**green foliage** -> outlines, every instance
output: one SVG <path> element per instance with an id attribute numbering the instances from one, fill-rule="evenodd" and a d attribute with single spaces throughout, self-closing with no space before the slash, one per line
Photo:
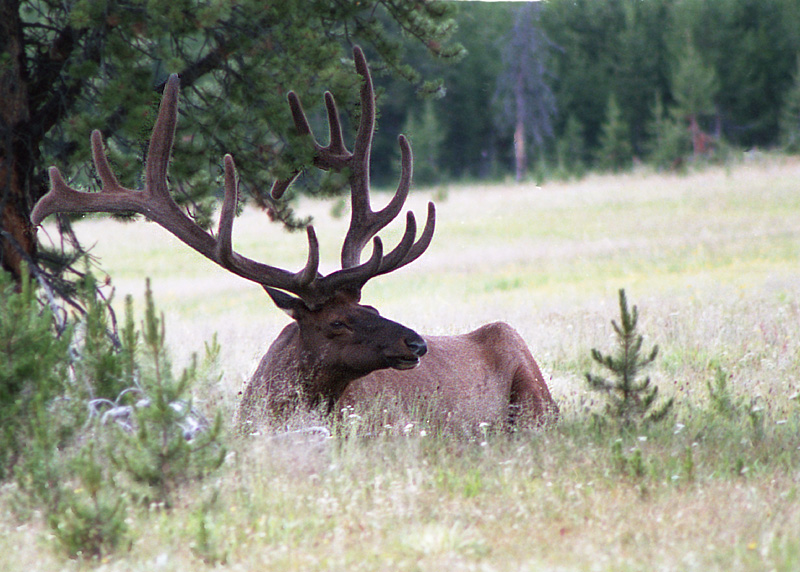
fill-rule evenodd
<path id="1" fill-rule="evenodd" d="M 796 153 L 800 151 L 800 54 L 798 54 L 796 68 L 793 75 L 791 86 L 784 96 L 782 103 L 779 126 L 780 130 L 780 141 L 785 150 L 792 153 Z"/>
<path id="2" fill-rule="evenodd" d="M 586 155 L 584 136 L 584 129 L 580 122 L 574 115 L 570 115 L 567 120 L 563 135 L 559 139 L 557 145 L 557 155 L 559 168 L 564 172 L 580 177 L 585 173 L 586 167 Z"/>
<path id="3" fill-rule="evenodd" d="M 713 412 L 729 419 L 735 416 L 742 406 L 741 398 L 735 399 L 728 383 L 730 376 L 723 368 L 717 365 L 713 382 L 708 381 L 707 386 L 711 408 Z"/>
<path id="4" fill-rule="evenodd" d="M 738 424 L 747 430 L 749 441 L 758 442 L 763 440 L 765 436 L 765 426 L 766 412 L 764 407 L 754 398 L 747 399 L 741 396 L 735 396 L 729 382 L 732 376 L 717 364 L 713 381 L 706 382 L 710 406 L 707 412 L 710 427 L 719 418 L 723 418 L 723 424 L 729 431 L 731 426 Z"/>
<path id="5" fill-rule="evenodd" d="M 611 458 L 617 472 L 621 474 L 627 475 L 635 479 L 640 479 L 645 475 L 646 471 L 642 452 L 640 448 L 634 448 L 629 456 L 623 452 L 623 444 L 622 439 L 616 439 L 612 445 Z"/>
<path id="6" fill-rule="evenodd" d="M 512 28 L 517 4 L 469 2 L 458 4 L 458 27 L 454 33 L 454 40 L 465 46 L 467 54 L 455 64 L 440 66 L 447 90 L 437 109 L 444 139 L 441 151 L 441 167 L 450 175 L 457 178 L 495 177 L 501 174 L 501 163 L 511 165 L 508 154 L 512 148 L 510 136 L 502 134 L 496 122 L 500 114 L 494 96 L 494 87 L 501 69 L 501 45 L 497 38 L 503 37 Z M 382 114 L 386 121 L 390 112 L 398 116 L 397 125 L 403 125 L 405 116 L 425 104 L 410 96 L 395 101 L 395 94 L 403 93 L 401 85 L 394 81 L 386 90 L 393 96 L 383 103 Z M 377 134 L 375 160 L 379 159 L 382 135 Z M 382 132 L 387 133 L 385 122 Z M 390 141 L 393 149 L 397 143 Z"/>
<path id="7" fill-rule="evenodd" d="M 418 42 L 429 56 L 442 60 L 458 58 L 463 48 L 449 41 L 454 29 L 454 5 L 443 2 L 389 2 L 377 0 L 309 4 L 306 0 L 220 2 L 216 0 L 186 0 L 164 3 L 150 0 L 48 3 L 46 9 L 36 0 L 26 0 L 18 7 L 25 26 L 17 30 L 25 43 L 27 56 L 20 61 L 28 76 L 42 79 L 25 85 L 34 104 L 59 100 L 54 110 L 30 109 L 30 116 L 49 124 L 32 127 L 42 152 L 38 170 L 57 162 L 68 178 L 83 186 L 94 186 L 96 176 L 91 172 L 89 138 L 92 129 L 102 129 L 108 140 L 110 160 L 123 185 L 134 186 L 139 182 L 141 158 L 145 153 L 158 102 L 158 88 L 171 72 L 182 75 L 181 116 L 171 169 L 177 199 L 195 212 L 200 223 L 209 222 L 219 187 L 220 165 L 224 153 L 235 155 L 245 198 L 271 204 L 268 194 L 273 178 L 301 163 L 307 167 L 311 162 L 292 151 L 288 143 L 294 128 L 284 94 L 291 88 L 297 92 L 316 121 L 322 108 L 322 90 L 332 90 L 340 104 L 351 111 L 357 99 L 358 77 L 348 59 L 354 42 L 366 49 L 373 68 L 391 72 L 421 91 L 439 90 L 437 82 L 428 81 L 407 61 L 406 46 Z M 53 44 L 58 66 L 45 57 L 29 57 L 46 52 Z M 285 209 L 286 222 L 300 224 Z M 71 30 L 69 43 L 60 40 Z"/>
<path id="8" fill-rule="evenodd" d="M 191 523 L 192 527 L 193 539 L 190 545 L 192 553 L 206 564 L 211 565 L 226 565 L 229 551 L 225 548 L 220 547 L 225 543 L 222 542 L 211 517 L 203 506 L 203 510 L 199 510 L 193 514 Z"/>
<path id="9" fill-rule="evenodd" d="M 5 290 L 2 299 L 3 347 L 7 350 L 5 363 L 14 374 L 0 382 L 5 390 L 15 387 L 15 380 L 24 382 L 24 396 L 17 396 L 15 408 L 5 408 L 2 423 L 14 422 L 14 442 L 1 450 L 15 455 L 14 463 L 5 466 L 12 468 L 17 485 L 28 506 L 41 509 L 55 541 L 69 556 L 98 557 L 126 543 L 125 498 L 114 487 L 113 475 L 97 457 L 92 443 L 84 429 L 92 396 L 108 388 L 109 379 L 118 382 L 116 374 L 121 369 L 115 361 L 107 330 L 108 306 L 97 298 L 94 280 L 88 275 L 81 289 L 87 313 L 73 321 L 61 336 L 57 334 L 52 314 L 48 309 L 41 310 L 30 281 L 24 277 L 21 293 Z M 67 373 L 70 362 L 73 366 L 68 379 Z M 32 353 L 27 358 L 24 349 Z"/>
<path id="10" fill-rule="evenodd" d="M 664 170 L 669 169 L 682 169 L 685 165 L 685 158 L 691 153 L 691 144 L 690 135 L 684 121 L 675 118 L 673 114 L 666 111 L 663 104 L 661 96 L 657 94 L 653 110 L 653 117 L 648 126 L 648 159 L 656 168 Z"/>
<path id="11" fill-rule="evenodd" d="M 118 490 L 108 462 L 102 454 L 98 456 L 92 442 L 78 447 L 65 447 L 54 439 L 56 432 L 46 427 L 53 419 L 40 418 L 35 435 L 31 439 L 23 461 L 16 468 L 16 480 L 21 496 L 18 507 L 30 507 L 41 512 L 59 548 L 70 557 L 91 558 L 100 557 L 130 543 L 126 519 L 128 506 L 127 495 Z"/>
<path id="12" fill-rule="evenodd" d="M 3 432 L 16 438 L 14 449 L 2 449 L 15 455 L 14 475 L 20 495 L 19 510 L 40 510 L 59 548 L 70 557 L 99 558 L 132 544 L 126 520 L 133 507 L 131 500 L 152 502 L 165 507 L 172 507 L 179 485 L 201 479 L 221 466 L 226 452 L 222 442 L 222 416 L 218 413 L 210 426 L 192 404 L 189 393 L 198 378 L 213 378 L 213 370 L 221 349 L 215 339 L 206 344 L 206 356 L 202 363 L 195 357 L 179 378 L 174 377 L 164 342 L 164 323 L 157 313 L 148 280 L 145 296 L 145 315 L 140 329 L 136 327 L 131 297 L 126 298 L 125 320 L 118 338 L 109 327 L 111 314 L 110 301 L 98 295 L 95 281 L 88 275 L 83 284 L 85 314 L 72 319 L 74 335 L 70 355 L 65 344 L 51 361 L 57 362 L 53 370 L 63 374 L 71 361 L 71 383 L 26 384 L 26 407 L 6 408 L 2 422 L 15 421 L 15 432 Z M 43 356 L 50 344 L 62 341 L 53 335 L 53 323 L 49 312 L 40 312 L 27 279 L 22 292 L 4 291 L 2 310 L 7 329 L 9 365 L 23 363 L 17 341 L 26 340 Z M 38 373 L 45 379 L 49 371 L 28 367 L 11 370 Z M 126 399 L 135 396 L 136 400 L 124 405 Z"/>
<path id="13" fill-rule="evenodd" d="M 682 471 L 687 481 L 690 482 L 694 481 L 695 477 L 695 467 L 694 456 L 692 450 L 692 446 L 690 445 L 685 447 L 682 466 Z"/>
<path id="14" fill-rule="evenodd" d="M 434 92 L 444 98 L 436 113 L 442 141 L 437 171 L 456 177 L 499 177 L 512 166 L 510 133 L 499 124 L 499 106 L 492 104 L 492 88 L 506 70 L 497 38 L 505 37 L 519 21 L 518 7 L 448 2 L 362 2 L 310 3 L 299 0 L 279 2 L 197 0 L 166 5 L 144 1 L 46 3 L 29 0 L 20 3 L 25 36 L 26 76 L 44 79 L 28 85 L 37 90 L 26 99 L 40 105 L 27 115 L 49 123 L 30 130 L 39 138 L 28 147 L 42 150 L 37 172 L 53 162 L 61 166 L 70 181 L 85 187 L 97 186 L 90 164 L 89 133 L 99 127 L 106 134 L 113 167 L 125 184 L 137 184 L 158 97 L 156 87 L 173 71 L 182 74 L 181 119 L 171 173 L 177 197 L 204 224 L 210 222 L 219 190 L 221 157 L 228 151 L 237 158 L 244 199 L 271 208 L 276 217 L 293 225 L 305 224 L 285 205 L 272 205 L 267 192 L 273 179 L 308 161 L 307 153 L 290 144 L 292 128 L 284 93 L 291 88 L 299 93 L 315 127 L 324 125 L 321 91 L 330 88 L 346 115 L 356 110 L 358 80 L 347 60 L 351 42 L 365 46 L 378 85 L 387 95 L 380 100 L 381 120 L 373 155 L 373 179 L 378 186 L 395 182 L 396 135 L 409 120 L 419 122 L 427 104 L 415 95 Z M 793 149 L 791 95 L 800 43 L 800 10 L 789 0 L 754 3 L 750 0 L 684 0 L 541 2 L 538 29 L 552 44 L 539 62 L 558 111 L 542 153 L 562 171 L 572 172 L 561 146 L 581 125 L 587 167 L 620 168 L 603 147 L 609 97 L 613 94 L 625 124 L 632 155 L 650 157 L 660 169 L 675 163 L 672 119 L 652 133 L 653 103 L 659 97 L 671 118 L 674 110 L 701 109 L 728 140 L 743 146 L 783 144 Z M 57 54 L 50 50 L 68 24 L 77 30 L 69 49 Z M 319 192 L 314 181 L 294 194 Z M 443 76 L 445 86 L 426 79 Z"/>
<path id="15" fill-rule="evenodd" d="M 434 480 L 438 488 L 448 493 L 462 496 L 465 498 L 472 498 L 477 496 L 485 490 L 485 484 L 480 471 L 473 469 L 466 471 L 455 470 L 451 468 L 440 468 L 434 476 Z"/>
<path id="16" fill-rule="evenodd" d="M 590 355 L 595 362 L 609 371 L 612 379 L 589 373 L 585 376 L 591 389 L 604 393 L 608 401 L 606 411 L 607 416 L 619 423 L 621 427 L 627 428 L 642 421 L 647 422 L 657 422 L 665 418 L 673 404 L 673 397 L 666 401 L 658 407 L 654 407 L 658 392 L 657 386 L 651 386 L 649 377 L 639 380 L 640 373 L 655 361 L 658 351 L 658 346 L 654 346 L 648 355 L 642 354 L 643 336 L 637 332 L 638 312 L 636 305 L 629 311 L 625 292 L 623 288 L 619 291 L 620 323 L 611 320 L 617 339 L 617 348 L 614 355 L 605 355 L 593 348 Z"/>
<path id="17" fill-rule="evenodd" d="M 133 364 L 135 357 L 136 334 L 132 329 L 132 324 L 126 322 L 121 339 L 117 337 L 110 321 L 113 317 L 110 309 L 112 300 L 102 298 L 93 275 L 87 272 L 80 287 L 82 294 L 85 311 L 78 330 L 79 358 L 74 361 L 73 366 L 77 378 L 81 379 L 85 382 L 77 387 L 78 391 L 87 391 L 83 398 L 115 400 L 125 389 L 134 386 L 134 375 Z"/>
<path id="18" fill-rule="evenodd" d="M 800 23 L 800 12 L 795 1 L 787 0 L 754 3 L 749 0 L 720 0 L 713 2 L 702 0 L 650 0 L 646 2 L 612 0 L 576 1 L 543 3 L 542 24 L 545 31 L 559 49 L 554 51 L 548 67 L 556 80 L 553 86 L 560 115 L 556 127 L 557 140 L 565 133 L 567 119 L 572 115 L 584 126 L 586 145 L 592 157 L 596 157 L 606 116 L 605 106 L 612 91 L 630 129 L 630 140 L 636 155 L 654 148 L 647 126 L 653 119 L 652 104 L 658 95 L 666 108 L 692 107 L 714 116 L 714 123 L 724 137 L 738 146 L 769 146 L 778 142 L 778 113 L 791 87 L 796 54 L 800 51 L 800 37 L 796 32 Z M 468 51 L 474 49 L 468 38 L 462 41 Z"/>
<path id="19" fill-rule="evenodd" d="M 7 274 L 0 272 L 0 480 L 5 479 L 23 452 L 27 441 L 36 427 L 32 420 L 44 417 L 53 400 L 65 390 L 67 376 L 68 351 L 72 330 L 68 327 L 60 336 L 55 333 L 53 315 L 49 308 L 40 306 L 28 273 L 23 271 L 18 291 Z"/>
<path id="20" fill-rule="evenodd" d="M 441 147 L 444 137 L 439 120 L 434 107 L 434 101 L 428 99 L 425 103 L 421 115 L 418 119 L 414 114 L 409 114 L 403 131 L 408 137 L 412 145 L 414 160 L 414 180 L 417 184 L 430 185 L 437 183 L 442 177 L 440 166 Z"/>
<path id="21" fill-rule="evenodd" d="M 221 442 L 222 418 L 219 412 L 210 428 L 200 426 L 187 393 L 198 376 L 198 361 L 195 355 L 190 366 L 184 370 L 179 378 L 174 378 L 166 347 L 163 317 L 158 317 L 148 279 L 145 295 L 145 316 L 142 328 L 143 346 L 139 388 L 143 398 L 136 407 L 133 422 L 136 428 L 133 433 L 121 435 L 121 444 L 109 452 L 114 465 L 122 469 L 137 483 L 144 486 L 141 496 L 141 500 L 171 506 L 176 489 L 183 483 L 202 478 L 220 467 L 227 453 Z M 218 354 L 218 345 L 206 346 L 207 360 L 214 360 Z"/>
<path id="22" fill-rule="evenodd" d="M 620 171 L 630 166 L 632 159 L 632 148 L 630 142 L 630 129 L 623 117 L 615 96 L 612 94 L 608 100 L 605 119 L 600 137 L 600 146 L 597 152 L 597 163 L 603 169 L 614 171 Z"/>
<path id="23" fill-rule="evenodd" d="M 59 505 L 48 513 L 47 520 L 52 532 L 64 551 L 71 557 L 92 558 L 99 558 L 131 543 L 128 533 L 128 527 L 125 521 L 127 505 L 125 494 L 121 495 L 107 464 L 96 457 L 93 445 L 90 443 L 79 450 L 75 458 L 71 460 L 69 468 L 76 479 L 76 488 L 63 488 Z"/>
<path id="24" fill-rule="evenodd" d="M 671 78 L 671 91 L 676 104 L 676 113 L 685 118 L 711 113 L 715 111 L 714 103 L 719 87 L 719 81 L 715 70 L 707 64 L 692 42 L 688 41 L 675 59 L 676 63 Z"/>

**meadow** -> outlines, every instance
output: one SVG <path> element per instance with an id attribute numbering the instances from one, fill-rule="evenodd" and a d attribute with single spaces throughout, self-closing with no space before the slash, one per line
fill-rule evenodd
<path id="1" fill-rule="evenodd" d="M 575 183 L 462 185 L 413 190 L 408 205 L 422 218 L 427 200 L 436 200 L 438 213 L 434 243 L 422 258 L 398 272 L 371 281 L 362 300 L 423 334 L 456 334 L 498 319 L 512 324 L 529 344 L 563 413 L 555 429 L 459 438 L 434 435 L 419 424 L 406 426 L 401 434 L 345 438 L 295 435 L 231 438 L 228 461 L 214 477 L 184 489 L 175 508 L 135 511 L 127 519 L 135 540 L 130 548 L 96 561 L 67 560 L 53 549 L 46 527 L 35 519 L 20 521 L 9 508 L 10 489 L 0 491 L 0 567 L 4 570 L 458 570 L 797 570 L 800 563 L 800 160 L 771 157 L 679 175 L 641 171 L 620 175 L 593 175 Z M 238 393 L 275 335 L 289 322 L 258 287 L 215 267 L 155 225 L 95 219 L 80 221 L 75 230 L 113 279 L 117 305 L 130 292 L 140 308 L 146 276 L 151 277 L 157 305 L 163 311 L 172 359 L 178 367 L 216 334 L 222 348 L 221 377 L 196 388 L 196 402 L 232 417 Z M 589 350 L 611 351 L 619 288 L 638 309 L 646 349 L 658 344 L 659 356 L 648 373 L 664 397 L 675 397 L 675 406 L 666 421 L 627 432 L 603 423 L 604 400 L 588 389 L 584 374 L 593 368 Z M 298 270 L 307 256 L 304 233 L 288 234 L 257 211 L 245 210 L 234 226 L 235 249 L 256 260 Z M 325 271 L 333 269 L 348 220 L 332 216 L 332 202 L 301 201 L 299 210 L 314 216 Z M 393 245 L 402 229 L 391 227 L 384 242 Z"/>

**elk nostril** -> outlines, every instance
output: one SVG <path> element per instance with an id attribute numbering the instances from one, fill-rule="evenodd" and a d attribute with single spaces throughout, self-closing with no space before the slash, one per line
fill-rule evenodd
<path id="1" fill-rule="evenodd" d="M 405 341 L 407 346 L 412 353 L 419 357 L 423 356 L 427 351 L 427 345 L 425 341 L 421 338 L 414 338 L 408 339 L 408 337 Z"/>

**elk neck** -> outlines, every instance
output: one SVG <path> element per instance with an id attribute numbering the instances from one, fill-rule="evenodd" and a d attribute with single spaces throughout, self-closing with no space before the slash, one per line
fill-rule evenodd
<path id="1" fill-rule="evenodd" d="M 304 336 L 297 322 L 287 325 L 273 344 L 272 353 L 277 363 L 275 370 L 284 372 L 284 382 L 287 386 L 294 385 L 293 390 L 301 397 L 302 405 L 309 409 L 315 408 L 324 401 L 330 411 L 349 383 L 363 376 L 363 372 L 358 372 L 336 363 L 330 357 L 330 351 L 324 347 L 319 347 Z"/>

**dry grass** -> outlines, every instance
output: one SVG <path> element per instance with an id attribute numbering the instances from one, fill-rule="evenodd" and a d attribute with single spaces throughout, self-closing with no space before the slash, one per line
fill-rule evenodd
<path id="1" fill-rule="evenodd" d="M 232 570 L 790 570 L 800 568 L 800 405 L 796 398 L 800 382 L 800 162 L 773 160 L 684 176 L 655 175 L 593 176 L 579 183 L 454 187 L 438 203 L 438 232 L 430 251 L 412 266 L 368 284 L 363 298 L 386 314 L 426 334 L 456 333 L 498 318 L 512 323 L 529 343 L 565 412 L 563 424 L 547 434 L 498 435 L 462 442 L 421 434 L 415 426 L 406 437 L 312 441 L 252 441 L 237 444 L 226 469 L 216 480 L 186 491 L 182 505 L 170 512 L 131 512 L 134 548 L 103 563 L 65 562 L 50 546 L 38 521 L 17 522 L 5 504 L 0 533 L 2 569 L 202 570 L 202 555 Z M 239 387 L 286 320 L 259 289 L 217 269 L 151 224 L 86 221 L 77 228 L 114 278 L 119 303 L 127 291 L 141 299 L 146 275 L 153 278 L 157 305 L 164 310 L 174 359 L 179 364 L 217 331 L 224 353 L 223 404 L 231 412 Z M 620 436 L 591 422 L 601 403 L 583 385 L 591 347 L 609 349 L 619 287 L 639 309 L 647 347 L 655 343 L 662 349 L 651 376 L 665 394 L 677 396 L 676 413 L 666 425 Z M 236 221 L 236 248 L 259 260 L 299 269 L 306 255 L 303 235 L 288 235 L 251 211 Z M 314 213 L 325 261 L 334 262 L 346 222 L 330 218 L 328 204 L 305 203 L 302 210 Z M 730 418 L 711 413 L 706 386 L 718 366 L 730 374 L 729 386 L 742 405 Z M 410 202 L 419 214 L 430 195 L 422 189 Z M 210 535 L 206 547 L 197 548 L 201 521 Z"/>

